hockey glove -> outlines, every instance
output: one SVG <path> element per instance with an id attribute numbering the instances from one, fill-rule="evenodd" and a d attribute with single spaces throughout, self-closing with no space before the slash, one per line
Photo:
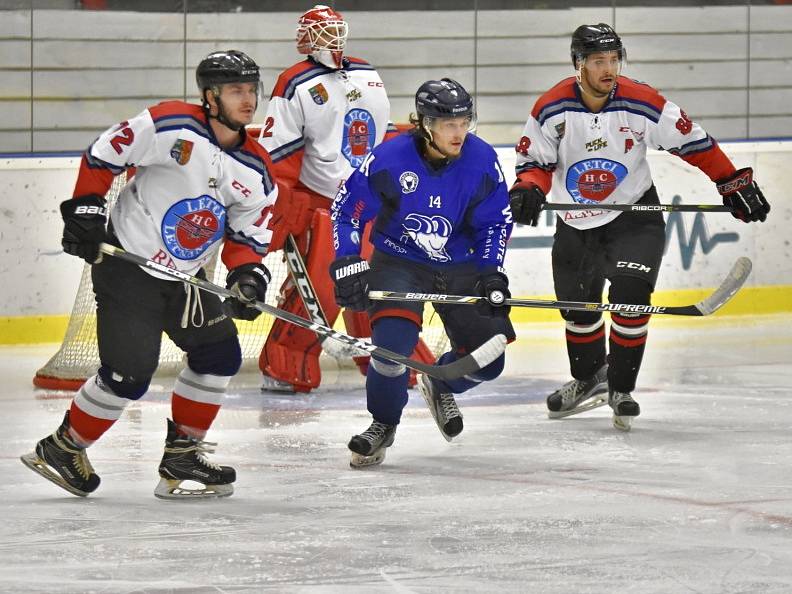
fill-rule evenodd
<path id="1" fill-rule="evenodd" d="M 510 306 L 504 304 L 506 299 L 512 296 L 508 288 L 508 279 L 506 275 L 500 272 L 492 272 L 490 273 L 481 275 L 476 283 L 475 290 L 478 295 L 486 298 L 486 300 L 480 300 L 476 305 L 479 315 L 486 317 L 507 317 L 510 310 Z"/>
<path id="2" fill-rule="evenodd" d="M 61 214 L 64 221 L 64 228 L 62 240 L 62 246 L 65 253 L 82 258 L 90 264 L 100 263 L 102 256 L 99 249 L 99 244 L 107 240 L 106 224 L 107 220 L 106 200 L 97 194 L 89 194 L 64 201 L 60 205 Z"/>
<path id="3" fill-rule="evenodd" d="M 261 311 L 250 305 L 254 300 L 265 301 L 267 288 L 271 278 L 270 272 L 263 263 L 248 263 L 234 268 L 227 273 L 226 286 L 236 296 L 227 298 L 224 302 L 224 308 L 231 317 L 250 321 L 254 320 L 260 315 Z"/>
<path id="4" fill-rule="evenodd" d="M 539 217 L 543 207 L 546 202 L 546 197 L 543 191 L 537 186 L 533 184 L 527 184 L 525 185 L 516 185 L 511 189 L 509 194 L 511 211 L 515 222 L 526 225 L 537 226 Z"/>
<path id="5" fill-rule="evenodd" d="M 293 191 L 279 184 L 279 194 L 273 209 L 268 228 L 273 232 L 268 249 L 269 253 L 283 249 L 289 233 L 296 236 L 302 233 L 308 228 L 311 214 L 309 210 L 310 202 L 310 195 L 302 191 Z"/>
<path id="6" fill-rule="evenodd" d="M 744 168 L 737 171 L 730 177 L 716 182 L 718 191 L 722 196 L 723 204 L 731 209 L 734 217 L 745 222 L 765 221 L 770 210 L 770 206 L 753 178 L 753 168 Z"/>
<path id="7" fill-rule="evenodd" d="M 335 286 L 335 298 L 338 305 L 356 311 L 365 311 L 370 303 L 368 296 L 368 283 L 369 265 L 367 261 L 356 255 L 351 255 L 338 258 L 330 265 L 329 271 Z"/>

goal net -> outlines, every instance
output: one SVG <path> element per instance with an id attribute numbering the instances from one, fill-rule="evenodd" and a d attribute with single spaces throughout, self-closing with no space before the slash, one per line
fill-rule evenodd
<path id="1" fill-rule="evenodd" d="M 95 302 L 91 278 L 90 265 L 85 265 L 65 335 L 59 349 L 42 368 L 38 370 L 32 383 L 39 388 L 54 390 L 78 390 L 87 378 L 94 374 L 100 365 L 96 336 Z M 260 352 L 275 319 L 263 313 L 254 321 L 235 320 L 238 328 L 243 357 L 243 371 L 257 371 Z M 157 376 L 176 375 L 185 366 L 184 354 L 164 333 Z M 267 255 L 264 261 L 273 276 L 265 299 L 268 304 L 277 306 L 280 288 L 289 273 L 282 256 L 282 252 Z M 437 357 L 447 348 L 448 341 L 438 317 L 434 315 L 424 321 L 423 339 Z M 219 255 L 212 266 L 206 267 L 207 279 L 221 286 L 225 285 L 226 270 L 221 261 Z M 111 208 L 127 178 L 122 174 L 117 177 L 106 197 Z M 334 361 L 338 366 L 349 367 L 355 366 L 351 358 L 336 359 L 325 354 L 319 360 L 323 366 Z M 339 330 L 344 326 L 339 317 Z"/>

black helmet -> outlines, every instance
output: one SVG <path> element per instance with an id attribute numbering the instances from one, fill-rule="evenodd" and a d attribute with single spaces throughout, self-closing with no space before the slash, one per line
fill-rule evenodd
<path id="1" fill-rule="evenodd" d="M 416 111 L 419 116 L 434 117 L 440 118 L 474 116 L 473 102 L 471 97 L 461 84 L 449 78 L 444 78 L 439 81 L 431 80 L 422 84 L 417 91 L 415 97 Z"/>
<path id="2" fill-rule="evenodd" d="M 620 60 L 624 58 L 624 49 L 620 38 L 611 26 L 604 23 L 600 23 L 596 25 L 583 25 L 577 28 L 572 35 L 571 48 L 571 56 L 574 67 L 578 67 L 576 61 L 582 59 L 591 54 L 599 52 L 618 51 Z"/>
<path id="3" fill-rule="evenodd" d="M 259 74 L 259 68 L 252 58 L 240 51 L 234 50 L 212 52 L 201 61 L 196 70 L 196 81 L 202 96 L 204 90 L 216 85 L 233 82 L 251 82 L 258 83 L 260 79 Z"/>

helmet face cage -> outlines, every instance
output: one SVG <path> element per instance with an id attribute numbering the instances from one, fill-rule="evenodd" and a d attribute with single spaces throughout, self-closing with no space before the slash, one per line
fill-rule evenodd
<path id="1" fill-rule="evenodd" d="M 347 22 L 343 19 L 342 15 L 331 8 L 323 5 L 317 5 L 302 15 L 298 22 L 296 33 L 297 50 L 303 54 L 310 54 L 315 51 L 327 50 L 334 52 L 342 52 L 345 48 L 349 30 Z"/>

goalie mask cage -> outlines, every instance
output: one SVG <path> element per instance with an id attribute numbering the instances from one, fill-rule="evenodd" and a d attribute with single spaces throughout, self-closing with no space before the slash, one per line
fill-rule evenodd
<path id="1" fill-rule="evenodd" d="M 38 370 L 33 380 L 35 386 L 42 389 L 74 391 L 78 390 L 87 378 L 95 374 L 100 365 L 96 336 L 95 302 L 91 277 L 91 266 L 86 264 L 84 268 L 65 335 L 59 349 L 42 368 Z M 257 371 L 259 355 L 275 319 L 267 315 L 262 315 L 252 322 L 236 320 L 243 357 L 242 371 Z M 184 353 L 163 333 L 157 376 L 175 376 L 186 364 Z M 273 276 L 267 292 L 266 303 L 273 305 L 278 303 L 280 289 L 289 273 L 281 252 L 267 255 L 264 261 Z M 424 324 L 423 339 L 437 357 L 448 348 L 448 341 L 438 316 L 432 315 Z M 225 287 L 226 270 L 220 259 L 219 251 L 214 263 L 205 267 L 208 281 Z M 108 209 L 112 207 L 127 178 L 123 174 L 117 177 L 107 195 Z M 337 359 L 338 366 L 354 367 L 352 358 Z"/>

